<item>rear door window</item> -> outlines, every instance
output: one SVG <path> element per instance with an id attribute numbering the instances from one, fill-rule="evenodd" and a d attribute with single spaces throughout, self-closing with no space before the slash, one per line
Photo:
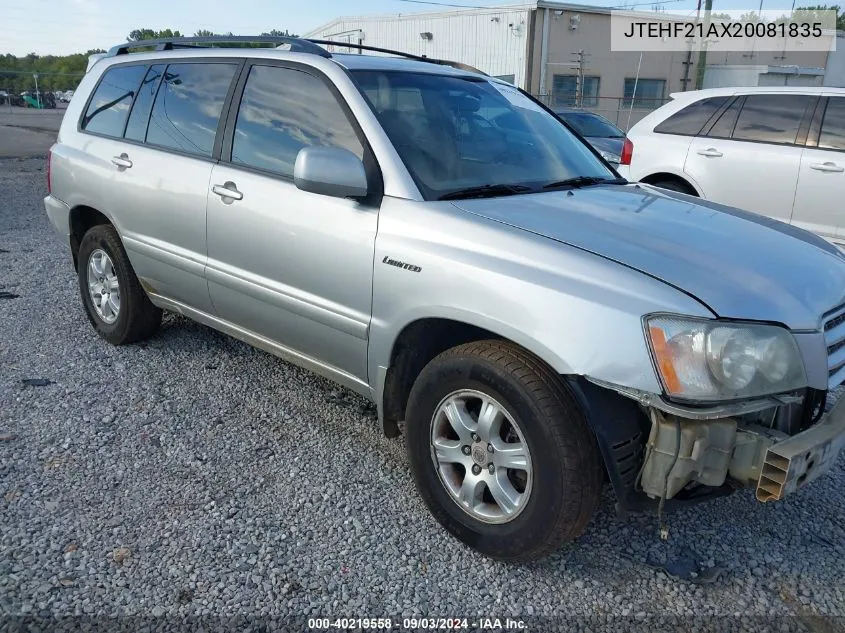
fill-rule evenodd
<path id="1" fill-rule="evenodd" d="M 130 65 L 111 68 L 105 72 L 90 101 L 81 122 L 81 128 L 86 131 L 118 138 L 123 136 L 125 123 L 137 91 L 147 69 L 146 65 Z"/>
<path id="2" fill-rule="evenodd" d="M 728 96 L 718 96 L 700 100 L 687 106 L 669 117 L 654 128 L 654 132 L 660 133 L 696 136 L 715 113 L 732 97 Z"/>
<path id="3" fill-rule="evenodd" d="M 222 109 L 233 77 L 237 68 L 237 63 L 177 63 L 168 66 L 155 99 L 146 136 L 147 143 L 205 157 L 211 156 Z"/>
<path id="4" fill-rule="evenodd" d="M 272 172 L 292 178 L 297 154 L 302 147 L 317 146 L 343 148 L 363 158 L 363 147 L 337 99 L 323 81 L 312 75 L 295 69 L 256 65 L 251 68 L 244 90 L 235 127 L 231 158 L 234 163 Z M 414 95 L 404 95 L 408 109 L 413 107 Z"/>
<path id="5" fill-rule="evenodd" d="M 774 144 L 794 144 L 805 112 L 814 100 L 809 95 L 781 94 L 758 94 L 747 96 L 736 123 L 733 135 L 733 140 L 752 141 Z"/>
<path id="6" fill-rule="evenodd" d="M 130 114 L 125 133 L 125 138 L 143 142 L 146 136 L 147 126 L 154 98 L 159 85 L 159 81 L 164 73 L 165 64 L 151 66 L 145 76 Z"/>
<path id="7" fill-rule="evenodd" d="M 825 149 L 845 150 L 845 97 L 831 97 L 828 102 L 825 112 L 819 137 L 818 148 Z"/>

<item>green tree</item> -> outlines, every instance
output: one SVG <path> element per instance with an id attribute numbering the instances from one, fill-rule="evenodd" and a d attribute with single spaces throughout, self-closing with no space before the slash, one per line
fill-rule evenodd
<path id="1" fill-rule="evenodd" d="M 791 17 L 786 15 L 780 17 L 775 21 L 778 23 L 786 23 L 791 21 L 798 23 L 811 23 L 821 21 L 821 11 L 835 11 L 836 15 L 835 29 L 840 30 L 845 30 L 845 15 L 839 5 L 815 5 L 813 6 L 799 7 L 794 10 Z"/>
<path id="2" fill-rule="evenodd" d="M 26 90 L 33 90 L 35 82 L 33 74 L 37 73 L 39 89 L 47 91 L 53 91 L 75 89 L 85 72 L 89 54 L 104 52 L 100 49 L 93 49 L 86 52 L 63 56 L 40 56 L 36 53 L 32 53 L 23 57 L 17 57 L 10 54 L 0 55 L 0 89 L 16 94 Z"/>
<path id="3" fill-rule="evenodd" d="M 810 23 L 820 21 L 820 11 L 835 11 L 837 17 L 836 18 L 835 28 L 838 30 L 845 30 L 845 13 L 843 13 L 839 5 L 834 5 L 830 6 L 824 5 L 815 5 L 817 6 L 799 7 L 793 13 L 792 21 L 797 22 L 806 22 Z"/>
<path id="4" fill-rule="evenodd" d="M 143 28 L 131 31 L 128 37 L 128 41 L 134 42 L 143 40 L 168 39 L 178 37 L 182 37 L 181 33 L 177 30 L 165 29 L 157 31 L 152 29 Z"/>

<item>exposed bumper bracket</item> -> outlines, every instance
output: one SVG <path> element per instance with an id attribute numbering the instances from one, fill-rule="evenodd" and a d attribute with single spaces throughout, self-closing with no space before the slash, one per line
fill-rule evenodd
<path id="1" fill-rule="evenodd" d="M 813 427 L 775 444 L 767 450 L 756 491 L 756 498 L 762 502 L 779 500 L 830 470 L 845 443 L 845 399 L 841 399 L 834 408 Z"/>

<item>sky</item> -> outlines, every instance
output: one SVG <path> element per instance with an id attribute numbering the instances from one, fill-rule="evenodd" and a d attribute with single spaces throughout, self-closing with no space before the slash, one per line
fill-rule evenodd
<path id="1" fill-rule="evenodd" d="M 199 29 L 250 35 L 277 29 L 305 33 L 339 16 L 448 10 L 451 5 L 487 7 L 523 3 L 519 1 L 481 0 L 294 0 L 153 0 L 0 0 L 0 54 L 11 53 L 20 56 L 30 53 L 63 55 L 98 48 L 108 49 L 112 45 L 123 42 L 130 31 L 136 28 L 177 29 L 184 35 L 192 35 Z M 714 10 L 741 9 L 758 9 L 760 0 L 714 0 Z M 670 10 L 695 9 L 696 0 L 662 0 L 661 5 Z M 622 5 L 626 0 L 580 0 L 579 4 L 613 7 Z M 764 0 L 764 9 L 790 8 L 791 0 Z M 639 10 L 649 10 L 651 3 L 646 0 L 627 0 L 628 7 L 635 4 Z"/>

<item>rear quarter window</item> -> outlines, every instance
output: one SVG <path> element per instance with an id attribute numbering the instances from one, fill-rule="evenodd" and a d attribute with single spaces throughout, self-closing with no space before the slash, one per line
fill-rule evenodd
<path id="1" fill-rule="evenodd" d="M 164 72 L 165 64 L 151 66 L 144 79 L 139 89 L 138 95 L 132 108 L 126 128 L 125 138 L 141 142 L 145 140 L 148 122 L 153 101 L 159 86 L 159 82 Z"/>
<path id="2" fill-rule="evenodd" d="M 658 133 L 696 136 L 710 119 L 731 97 L 727 96 L 718 96 L 703 99 L 695 102 L 683 108 L 666 119 L 654 128 L 654 132 Z"/>
<path id="3" fill-rule="evenodd" d="M 81 128 L 86 131 L 119 138 L 123 136 L 124 128 L 131 106 L 147 69 L 146 65 L 130 65 L 111 68 L 105 72 L 92 96 L 81 122 Z"/>
<path id="4" fill-rule="evenodd" d="M 845 97 L 831 97 L 828 102 L 824 116 L 819 140 L 818 147 L 824 149 L 828 149 L 845 150 Z"/>

